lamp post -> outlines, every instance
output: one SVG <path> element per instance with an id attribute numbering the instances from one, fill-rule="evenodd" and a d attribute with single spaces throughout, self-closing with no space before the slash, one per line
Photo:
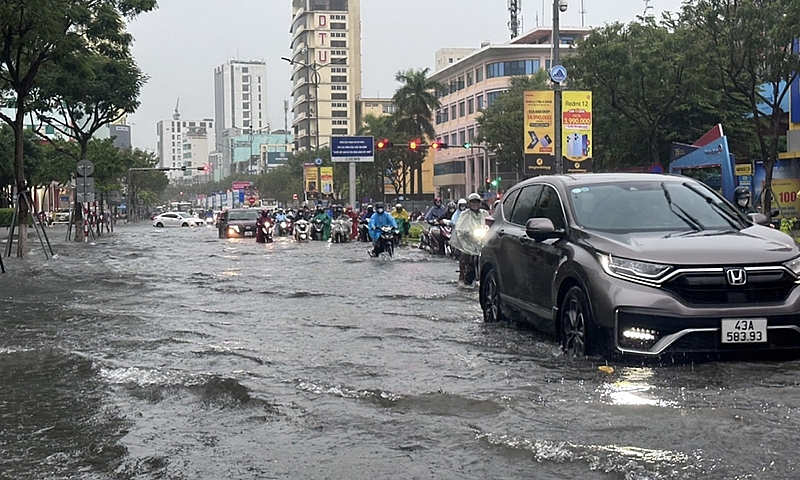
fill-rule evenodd
<path id="1" fill-rule="evenodd" d="M 563 174 L 562 137 L 562 96 L 561 83 L 553 80 L 554 96 L 554 109 L 555 115 L 554 124 L 555 142 L 554 149 L 556 174 Z M 560 14 L 566 11 L 568 7 L 567 0 L 553 0 L 553 23 L 552 36 L 553 50 L 551 70 L 555 67 L 560 65 L 560 37 L 559 26 Z"/>

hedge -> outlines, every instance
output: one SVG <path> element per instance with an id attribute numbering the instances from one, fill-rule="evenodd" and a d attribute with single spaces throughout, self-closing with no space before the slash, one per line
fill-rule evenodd
<path id="1" fill-rule="evenodd" d="M 6 227 L 10 227 L 13 216 L 14 210 L 13 208 L 0 208 L 0 228 Z M 27 224 L 31 225 L 33 224 L 31 215 Z"/>

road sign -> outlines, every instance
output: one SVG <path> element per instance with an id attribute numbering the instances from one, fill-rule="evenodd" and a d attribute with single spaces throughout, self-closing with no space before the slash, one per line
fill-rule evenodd
<path id="1" fill-rule="evenodd" d="M 89 190 L 93 190 L 95 186 L 94 178 L 90 177 L 81 177 L 76 179 L 76 186 L 78 190 L 88 191 Z"/>
<path id="2" fill-rule="evenodd" d="M 293 200 L 298 200 L 298 194 L 294 193 L 296 194 L 293 194 Z"/>
<path id="3" fill-rule="evenodd" d="M 248 199 L 248 202 L 251 206 L 255 204 L 256 202 L 256 198 L 252 196 L 251 195 Z"/>
<path id="4" fill-rule="evenodd" d="M 321 166 L 323 162 L 321 158 L 316 158 L 314 162 L 316 166 Z"/>
<path id="5" fill-rule="evenodd" d="M 567 71 L 565 67 L 561 65 L 556 65 L 551 68 L 550 73 L 550 77 L 552 81 L 556 83 L 560 83 L 564 82 L 567 78 Z"/>
<path id="6" fill-rule="evenodd" d="M 89 193 L 82 193 L 78 192 L 76 195 L 76 201 L 79 203 L 91 203 L 95 201 L 95 195 L 93 192 Z"/>
<path id="7" fill-rule="evenodd" d="M 92 174 L 94 170 L 94 166 L 92 162 L 88 160 L 84 159 L 77 163 L 77 171 L 83 178 Z"/>
<path id="8" fill-rule="evenodd" d="M 121 193 L 117 190 L 113 190 L 109 192 L 108 192 L 107 196 L 109 204 L 115 205 L 120 203 L 122 198 Z"/>
<path id="9" fill-rule="evenodd" d="M 331 137 L 331 158 L 333 162 L 374 162 L 374 137 L 370 136 L 342 136 L 340 137 Z"/>

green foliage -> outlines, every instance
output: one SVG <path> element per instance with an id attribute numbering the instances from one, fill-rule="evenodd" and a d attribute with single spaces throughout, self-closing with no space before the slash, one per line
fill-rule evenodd
<path id="1" fill-rule="evenodd" d="M 393 97 L 393 102 L 397 108 L 395 121 L 399 130 L 415 137 L 426 137 L 430 139 L 435 138 L 436 133 L 432 120 L 434 111 L 441 107 L 437 93 L 444 91 L 445 86 L 428 78 L 429 68 L 418 70 L 410 69 L 406 71 L 401 71 L 396 74 L 396 79 L 401 85 L 396 91 Z"/>
<path id="2" fill-rule="evenodd" d="M 0 227 L 10 227 L 13 216 L 14 208 L 0 208 Z"/>
<path id="3" fill-rule="evenodd" d="M 409 229 L 409 233 L 408 238 L 414 240 L 419 240 L 422 234 L 423 228 L 420 224 L 412 223 Z"/>
<path id="4" fill-rule="evenodd" d="M 785 218 L 781 218 L 779 230 L 782 232 L 791 235 L 792 231 L 794 227 L 797 222 L 797 218 Z"/>

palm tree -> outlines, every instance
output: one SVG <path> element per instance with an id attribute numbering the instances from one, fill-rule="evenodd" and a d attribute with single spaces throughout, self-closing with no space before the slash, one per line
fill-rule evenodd
<path id="1" fill-rule="evenodd" d="M 404 132 L 413 137 L 418 137 L 430 140 L 436 136 L 433 120 L 433 112 L 441 106 L 437 93 L 444 91 L 444 85 L 428 78 L 429 68 L 416 70 L 412 69 L 401 71 L 396 74 L 396 80 L 402 84 L 394 94 L 393 101 L 396 107 L 395 117 L 398 130 Z M 413 164 L 409 165 L 417 174 L 418 193 L 422 195 L 422 172 L 421 165 L 425 156 L 421 154 Z M 415 189 L 412 175 L 411 193 L 413 194 Z"/>

